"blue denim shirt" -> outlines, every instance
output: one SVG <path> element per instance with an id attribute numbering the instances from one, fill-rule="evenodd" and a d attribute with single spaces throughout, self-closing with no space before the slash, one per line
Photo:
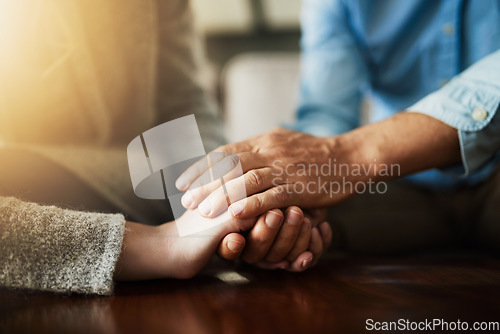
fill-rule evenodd
<path id="1" fill-rule="evenodd" d="M 403 110 L 410 110 L 426 114 L 442 121 L 458 130 L 462 154 L 462 164 L 446 170 L 433 170 L 410 176 L 407 180 L 434 189 L 452 189 L 484 180 L 496 166 L 500 144 L 500 117 L 497 111 L 500 101 L 500 6 L 500 0 L 376 0 L 304 0 L 302 16 L 302 59 L 301 94 L 296 123 L 292 127 L 298 130 L 320 136 L 332 136 L 354 129 L 360 125 L 360 106 L 363 95 L 369 94 L 371 103 L 370 122 L 379 121 Z"/>

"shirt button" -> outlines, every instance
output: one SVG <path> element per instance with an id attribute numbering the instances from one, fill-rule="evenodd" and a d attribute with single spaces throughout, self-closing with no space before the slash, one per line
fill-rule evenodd
<path id="1" fill-rule="evenodd" d="M 446 23 L 448 24 L 443 25 L 442 29 L 443 33 L 447 35 L 451 35 L 454 34 L 455 30 L 454 25 L 450 23 Z"/>
<path id="2" fill-rule="evenodd" d="M 474 120 L 479 121 L 483 121 L 487 118 L 488 114 L 487 111 L 481 108 L 477 108 L 473 110 L 472 116 Z"/>

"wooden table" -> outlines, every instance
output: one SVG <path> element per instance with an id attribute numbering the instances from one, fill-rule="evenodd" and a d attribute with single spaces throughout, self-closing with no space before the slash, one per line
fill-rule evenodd
<path id="1" fill-rule="evenodd" d="M 367 333 L 365 320 L 384 321 L 442 319 L 449 322 L 468 321 L 472 327 L 472 321 L 500 321 L 500 261 L 491 259 L 474 260 L 434 259 L 372 258 L 340 259 L 332 256 L 325 259 L 315 268 L 305 273 L 297 274 L 263 271 L 247 266 L 222 264 L 198 277 L 187 281 L 168 280 L 118 284 L 114 296 L 106 297 L 73 295 L 64 296 L 47 293 L 17 292 L 0 289 L 0 333 L 318 333 Z"/>

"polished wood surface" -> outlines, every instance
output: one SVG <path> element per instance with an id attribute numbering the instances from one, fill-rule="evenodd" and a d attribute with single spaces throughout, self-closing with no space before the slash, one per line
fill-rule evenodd
<path id="1" fill-rule="evenodd" d="M 396 321 L 401 318 L 416 321 L 438 318 L 447 321 L 500 321 L 500 261 L 491 259 L 406 259 L 402 258 L 366 259 L 338 258 L 331 256 L 323 260 L 317 267 L 300 274 L 263 271 L 245 265 L 219 264 L 195 278 L 187 281 L 167 280 L 118 284 L 114 295 L 110 297 L 84 296 L 79 295 L 63 296 L 55 294 L 0 290 L 0 333 L 321 333 L 365 333 L 365 321 L 370 318 L 376 321 Z"/>

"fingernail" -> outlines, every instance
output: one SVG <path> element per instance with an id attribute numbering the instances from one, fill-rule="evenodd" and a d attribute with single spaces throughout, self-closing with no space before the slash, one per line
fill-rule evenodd
<path id="1" fill-rule="evenodd" d="M 244 245 L 242 242 L 234 240 L 230 240 L 227 242 L 227 246 L 230 251 L 235 252 L 235 253 L 240 251 L 243 249 Z"/>
<path id="2" fill-rule="evenodd" d="M 273 229 L 278 228 L 280 225 L 282 216 L 277 213 L 273 211 L 269 211 L 266 215 L 265 220 L 265 222 L 267 226 Z"/>
<path id="3" fill-rule="evenodd" d="M 311 256 L 309 259 L 305 259 L 302 263 L 302 267 L 305 268 L 307 268 L 311 263 L 313 259 Z"/>
<path id="4" fill-rule="evenodd" d="M 211 204 L 209 203 L 209 199 L 205 199 L 202 203 L 199 204 L 198 209 L 201 214 L 205 216 L 209 216 L 211 212 Z"/>
<path id="5" fill-rule="evenodd" d="M 237 216 L 243 211 L 243 207 L 242 205 L 238 203 L 234 203 L 229 207 L 229 211 L 230 211 L 232 215 L 236 217 Z"/>
<path id="6" fill-rule="evenodd" d="M 187 186 L 183 177 L 182 176 L 178 178 L 175 183 L 176 188 L 181 191 L 185 191 L 187 188 Z"/>
<path id="7" fill-rule="evenodd" d="M 193 200 L 192 196 L 190 192 L 187 192 L 182 196 L 181 201 L 182 205 L 187 209 L 189 209 L 191 206 L 193 202 Z"/>
<path id="8" fill-rule="evenodd" d="M 302 214 L 301 216 L 298 212 L 291 210 L 290 210 L 288 215 L 287 218 L 287 223 L 290 225 L 297 225 L 301 222 L 302 218 Z"/>

